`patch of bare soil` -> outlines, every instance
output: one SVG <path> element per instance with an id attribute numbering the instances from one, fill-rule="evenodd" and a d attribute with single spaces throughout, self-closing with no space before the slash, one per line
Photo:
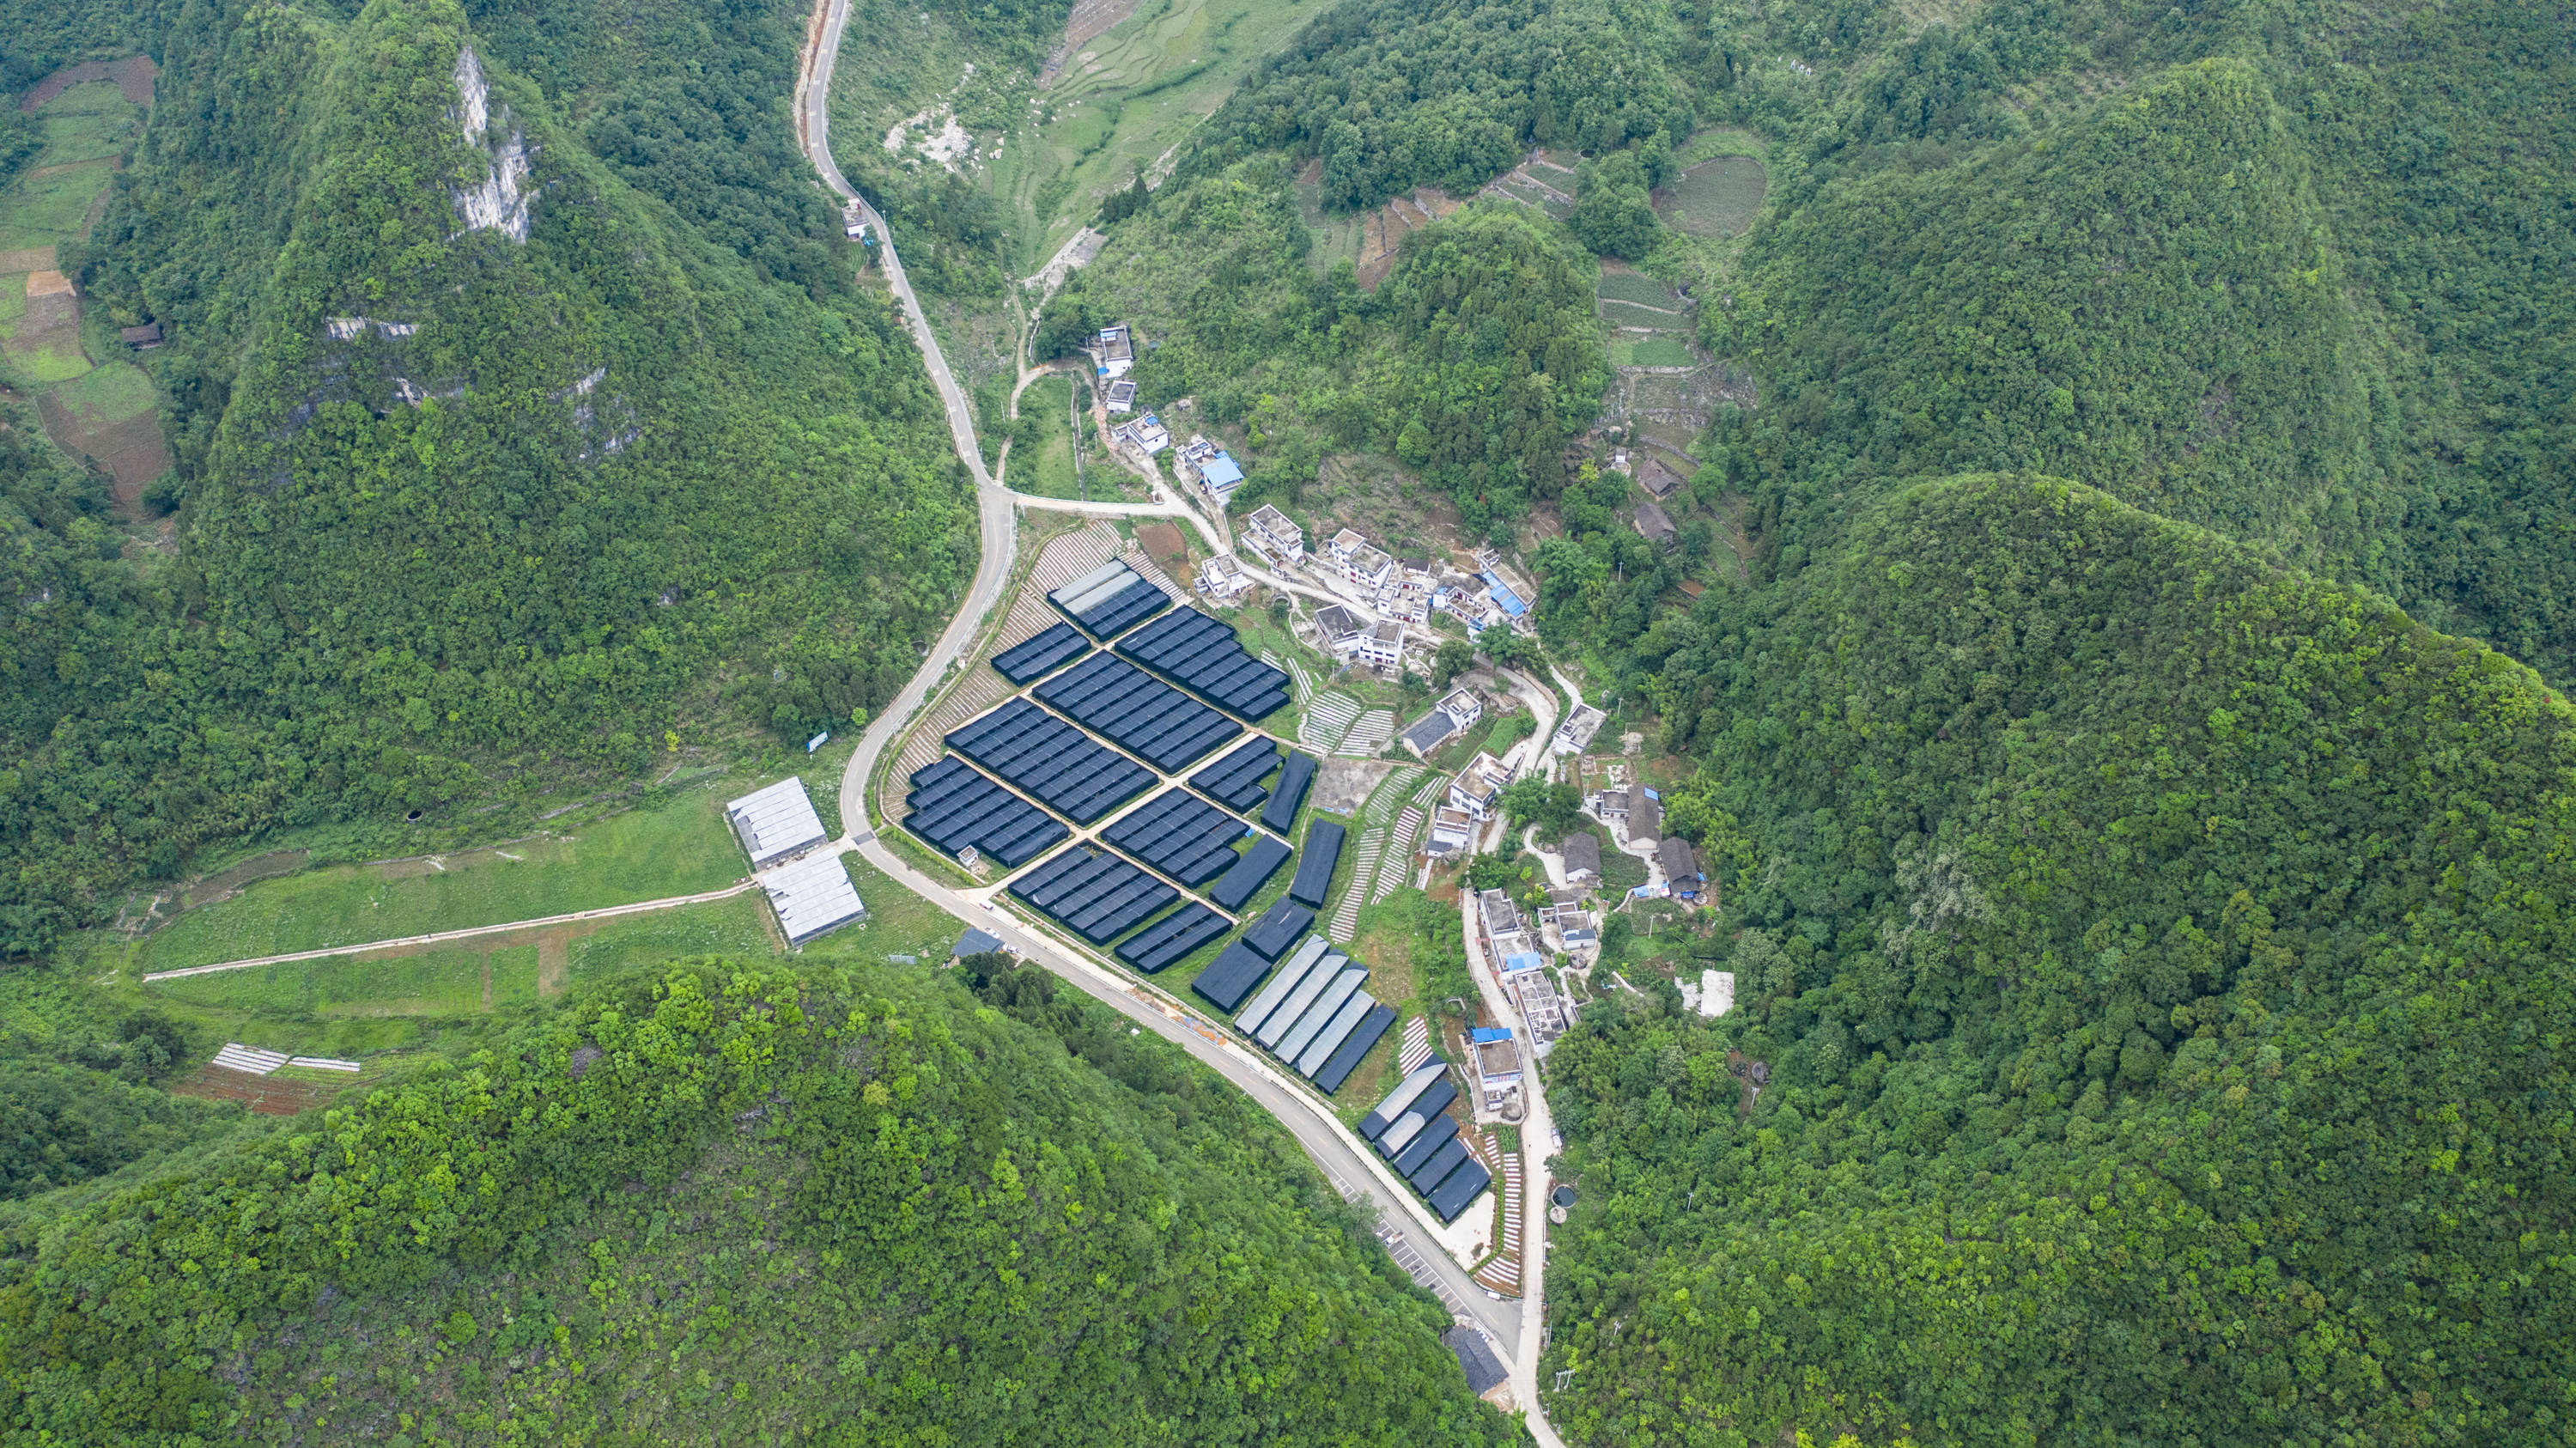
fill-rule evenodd
<path id="1" fill-rule="evenodd" d="M 290 874 L 302 868 L 310 856 L 306 850 L 282 850 L 255 856 L 202 879 L 189 886 L 183 897 L 183 908 L 191 909 L 229 899 L 257 880 Z"/>
<path id="2" fill-rule="evenodd" d="M 1136 530 L 1137 541 L 1156 561 L 1168 569 L 1176 568 L 1186 561 L 1188 551 L 1186 541 L 1178 528 L 1166 521 L 1139 525 Z"/>
<path id="3" fill-rule="evenodd" d="M 1355 759 L 1337 756 L 1324 760 L 1314 787 L 1313 808 L 1352 816 L 1395 765 L 1389 761 Z"/>
<path id="4" fill-rule="evenodd" d="M 54 270 L 57 262 L 55 248 L 49 245 L 41 247 L 0 252 L 0 275 Z"/>
<path id="5" fill-rule="evenodd" d="M 1405 235 L 1456 211 L 1463 203 L 1437 188 L 1426 187 L 1391 200 L 1368 217 L 1364 225 L 1363 243 L 1356 267 L 1359 281 L 1371 291 L 1392 271 Z"/>
<path id="6" fill-rule="evenodd" d="M 564 994 L 569 984 L 569 935 L 562 932 L 550 932 L 537 940 L 538 958 L 538 992 L 541 998 L 552 999 Z"/>
<path id="7" fill-rule="evenodd" d="M 171 466 L 172 460 L 155 415 L 149 413 L 118 423 L 102 425 L 88 422 L 62 405 L 50 391 L 39 398 L 38 407 L 47 431 L 58 445 L 89 458 L 113 477 L 112 495 L 121 513 L 129 517 L 140 517 L 142 490 Z"/>
<path id="8" fill-rule="evenodd" d="M 20 98 L 19 109 L 34 112 L 75 85 L 104 80 L 115 80 L 124 99 L 132 104 L 147 106 L 152 105 L 157 66 L 148 56 L 136 56 L 117 61 L 89 61 L 62 68 L 43 78 Z"/>
<path id="9" fill-rule="evenodd" d="M 291 1116 L 330 1100 L 343 1086 L 266 1076 L 208 1064 L 170 1086 L 173 1093 L 212 1100 L 240 1102 L 255 1113 L 276 1116 Z"/>

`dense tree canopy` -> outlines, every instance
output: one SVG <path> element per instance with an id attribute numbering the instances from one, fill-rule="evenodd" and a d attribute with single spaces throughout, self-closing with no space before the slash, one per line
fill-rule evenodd
<path id="1" fill-rule="evenodd" d="M 169 389 L 184 492 L 174 561 L 145 570 L 124 562 L 49 457 L 0 435 L 0 481 L 25 544 L 9 561 L 46 602 L 11 626 L 10 770 L 0 782 L 0 915 L 9 949 L 32 950 L 97 911 L 136 869 L 168 874 L 199 845 L 289 823 L 430 809 L 507 776 L 640 768 L 682 715 L 677 700 L 725 667 L 728 712 L 794 739 L 891 696 L 973 566 L 961 478 L 916 357 L 887 303 L 846 284 L 832 215 L 797 173 L 784 97 L 804 12 L 783 0 L 711 18 L 485 6 L 486 35 L 446 0 L 375 0 L 355 17 L 243 0 L 184 9 L 159 38 L 163 64 L 156 117 L 79 267 L 94 308 L 161 322 L 171 342 L 149 358 Z M 481 184 L 514 134 L 530 155 L 528 239 L 460 227 L 457 193 Z M 458 129 L 457 55 L 471 42 L 490 81 L 493 131 L 469 141 Z"/>
<path id="2" fill-rule="evenodd" d="M 1857 520 L 1848 547 L 1777 592 L 1710 599 L 1647 637 L 1668 735 L 1701 769 L 1670 818 L 1702 835 L 1728 903 L 1739 1011 L 1713 1024 L 1657 1005 L 1593 1010 L 1550 1060 L 1551 1095 L 1592 1206 L 1551 1268 L 1556 1364 L 1589 1379 L 1558 1420 L 1584 1441 L 1771 1441 L 1780 1426 L 1855 1420 L 1931 1442 L 2553 1441 L 2576 1360 L 2568 1119 L 2576 716 L 2527 669 L 2475 643 L 2438 636 L 2383 602 L 2074 485 L 1984 476 L 1900 490 Z M 1750 1059 L 1770 1067 L 1758 1097 L 1740 1073 Z"/>
<path id="3" fill-rule="evenodd" d="M 1250 150 L 1285 149 L 1298 158 L 1321 157 L 1326 204 L 1361 209 L 1418 186 L 1439 185 L 1463 196 L 1509 168 L 1532 143 L 1606 152 L 1655 136 L 1677 143 L 1692 129 L 1692 111 L 1650 48 L 1638 48 L 1663 25 L 1655 6 L 1616 0 L 1347 0 L 1320 17 L 1279 53 L 1266 59 L 1211 121 L 1205 162 L 1220 162 Z"/>
<path id="4" fill-rule="evenodd" d="M 707 960 L 601 987 L 462 1062 L 440 1062 L 304 1125 L 12 1231 L 0 1261 L 0 1433 L 57 1444 L 182 1444 L 245 1433 L 454 1443 L 810 1440 L 839 1444 L 1508 1442 L 1504 1417 L 1473 1398 L 1439 1336 L 1446 1314 L 1406 1280 L 1278 1128 L 1163 1042 L 1134 1039 L 1099 1006 L 1054 994 L 1051 979 L 989 956 L 964 973 L 984 999 L 915 971 L 802 976 Z"/>

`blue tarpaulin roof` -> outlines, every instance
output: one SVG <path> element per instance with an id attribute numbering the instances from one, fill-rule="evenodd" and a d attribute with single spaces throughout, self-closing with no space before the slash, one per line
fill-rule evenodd
<path id="1" fill-rule="evenodd" d="M 1539 969 L 1543 963 L 1543 957 L 1535 952 L 1523 952 L 1505 956 L 1503 964 L 1504 974 Z"/>
<path id="2" fill-rule="evenodd" d="M 1511 617 L 1521 617 L 1525 611 L 1525 606 L 1516 593 L 1491 570 L 1481 572 L 1481 577 L 1487 582 L 1489 596 Z"/>
<path id="3" fill-rule="evenodd" d="M 1471 1028 L 1471 1040 L 1477 1043 L 1487 1043 L 1507 1041 L 1513 1038 L 1510 1028 L 1494 1027 Z"/>

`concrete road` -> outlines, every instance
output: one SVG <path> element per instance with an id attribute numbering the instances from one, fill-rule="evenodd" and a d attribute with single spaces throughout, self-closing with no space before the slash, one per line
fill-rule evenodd
<path id="1" fill-rule="evenodd" d="M 899 693 L 866 729 L 847 766 L 841 790 L 841 815 L 848 840 L 873 866 L 966 923 L 988 930 L 1029 959 L 1172 1041 L 1247 1093 L 1289 1130 L 1343 1193 L 1371 1197 L 1388 1225 L 1400 1231 L 1425 1210 L 1404 1185 L 1318 1102 L 1287 1082 L 1256 1054 L 1212 1028 L 1192 1029 L 1187 1012 L 1072 951 L 1059 949 L 1032 927 L 920 873 L 873 836 L 866 810 L 866 783 L 876 762 L 975 637 L 1009 581 L 1015 540 L 1015 503 L 1056 507 L 1058 501 L 1011 494 L 995 484 L 980 458 L 969 409 L 905 276 L 889 227 L 847 182 L 829 153 L 827 96 L 850 0 L 819 0 L 802 69 L 797 110 L 801 140 L 818 173 L 837 194 L 857 202 L 879 240 L 878 255 L 946 409 L 956 450 L 975 480 L 983 549 L 978 571 L 958 614 Z M 1429 1242 L 1427 1249 L 1400 1252 L 1432 1279 L 1426 1286 L 1493 1336 L 1513 1363 L 1535 1362 L 1535 1341 L 1525 1341 L 1523 1321 L 1536 1302 L 1508 1303 L 1490 1298 L 1446 1252 Z M 1093 505 L 1077 511 L 1163 512 L 1186 517 L 1222 551 L 1223 535 L 1193 508 L 1169 502 L 1157 505 Z M 1557 1442 L 1535 1407 L 1535 1393 L 1523 1393 L 1533 1431 L 1545 1445 Z"/>
<path id="2" fill-rule="evenodd" d="M 1265 1059 L 1216 1030 L 1214 1013 L 1181 1006 L 1066 948 L 1030 924 L 925 875 L 869 833 L 855 847 L 869 863 L 962 922 L 994 934 L 1017 953 L 1173 1042 L 1242 1090 L 1288 1129 L 1341 1194 L 1371 1198 L 1384 1223 L 1414 1241 L 1413 1257 L 1426 1266 L 1434 1280 L 1426 1284 L 1455 1311 L 1470 1316 L 1502 1345 L 1508 1359 L 1521 1356 L 1523 1305 L 1491 1298 L 1429 1234 L 1423 1207 L 1380 1160 L 1302 1090 L 1287 1083 Z"/>

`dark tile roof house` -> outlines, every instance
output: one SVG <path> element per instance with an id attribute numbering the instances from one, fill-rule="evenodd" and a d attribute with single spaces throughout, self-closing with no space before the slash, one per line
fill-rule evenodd
<path id="1" fill-rule="evenodd" d="M 1627 837 L 1632 841 L 1654 840 L 1661 835 L 1659 800 L 1648 792 L 1641 780 L 1630 785 L 1626 826 Z"/>
<path id="2" fill-rule="evenodd" d="M 1562 847 L 1565 874 L 1569 882 L 1584 883 L 1599 880 L 1601 858 L 1599 840 L 1591 832 L 1585 831 L 1565 836 Z"/>
<path id="3" fill-rule="evenodd" d="M 1696 898 L 1702 887 L 1702 876 L 1689 843 L 1675 836 L 1666 836 L 1658 846 L 1658 858 L 1674 894 L 1688 898 Z"/>
<path id="4" fill-rule="evenodd" d="M 1482 1335 L 1472 1328 L 1454 1326 L 1442 1335 L 1442 1341 L 1457 1356 L 1472 1392 L 1481 1395 L 1507 1380 L 1507 1372 Z"/>
<path id="5" fill-rule="evenodd" d="M 1634 523 L 1641 535 L 1658 546 L 1671 547 L 1678 539 L 1677 529 L 1666 512 L 1653 501 L 1638 504 L 1633 513 Z"/>

